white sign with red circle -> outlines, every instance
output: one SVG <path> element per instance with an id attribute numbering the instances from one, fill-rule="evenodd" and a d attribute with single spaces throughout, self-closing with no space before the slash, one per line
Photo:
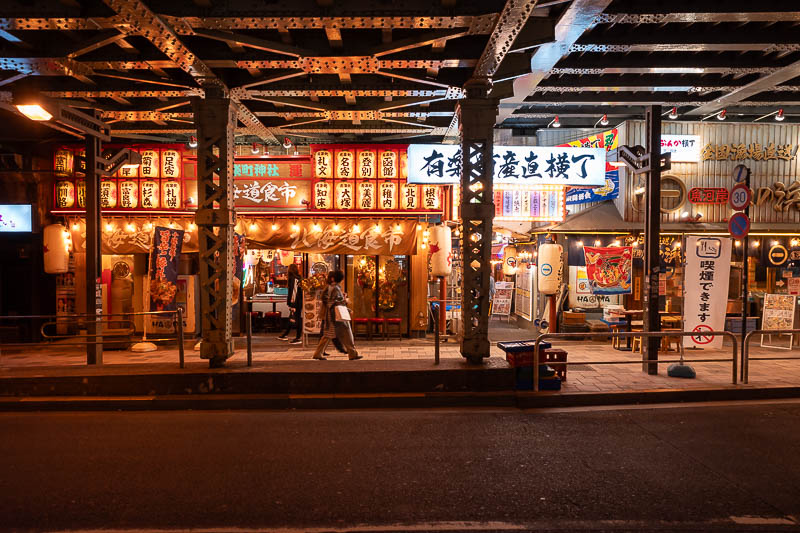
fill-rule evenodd
<path id="1" fill-rule="evenodd" d="M 691 339 L 697 344 L 703 345 L 706 344 L 710 344 L 714 339 L 714 335 L 709 334 L 712 330 L 712 328 L 705 324 L 701 324 L 692 329 L 697 335 L 692 335 Z"/>
<path id="2" fill-rule="evenodd" d="M 745 209 L 751 203 L 752 195 L 750 188 L 743 183 L 738 183 L 731 191 L 729 198 L 729 205 L 735 210 L 740 211 Z"/>

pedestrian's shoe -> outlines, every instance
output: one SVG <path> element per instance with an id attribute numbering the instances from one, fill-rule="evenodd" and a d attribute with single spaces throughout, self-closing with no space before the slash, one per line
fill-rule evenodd
<path id="1" fill-rule="evenodd" d="M 327 358 L 323 356 L 319 356 L 319 357 L 314 356 L 313 359 L 318 360 L 327 360 Z"/>
<path id="2" fill-rule="evenodd" d="M 277 339 L 285 341 L 286 340 L 288 340 L 288 336 L 284 335 L 281 335 L 277 337 Z"/>
<path id="3" fill-rule="evenodd" d="M 358 360 L 363 358 L 363 356 L 358 354 L 354 355 L 356 356 L 351 356 L 350 355 L 349 360 Z"/>
<path id="4" fill-rule="evenodd" d="M 297 344 L 301 344 L 303 340 L 296 338 L 289 341 L 289 344 L 293 344 L 293 345 Z"/>

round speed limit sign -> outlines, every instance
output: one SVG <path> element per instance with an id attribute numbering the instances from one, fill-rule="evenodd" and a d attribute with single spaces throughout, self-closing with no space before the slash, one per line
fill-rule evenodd
<path id="1" fill-rule="evenodd" d="M 733 209 L 738 211 L 743 210 L 750 204 L 752 195 L 751 194 L 750 188 L 743 183 L 738 183 L 732 190 L 729 199 L 729 204 Z"/>

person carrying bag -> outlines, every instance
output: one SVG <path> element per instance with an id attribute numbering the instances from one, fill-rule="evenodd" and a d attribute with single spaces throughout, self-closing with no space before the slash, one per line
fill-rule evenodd
<path id="1" fill-rule="evenodd" d="M 322 334 L 320 341 L 314 353 L 313 358 L 319 360 L 326 360 L 323 354 L 328 342 L 332 339 L 338 339 L 351 360 L 362 359 L 355 347 L 350 321 L 350 313 L 340 283 L 344 278 L 344 274 L 338 270 L 329 274 L 327 288 L 323 290 L 322 301 L 322 308 L 325 312 L 323 319 Z"/>

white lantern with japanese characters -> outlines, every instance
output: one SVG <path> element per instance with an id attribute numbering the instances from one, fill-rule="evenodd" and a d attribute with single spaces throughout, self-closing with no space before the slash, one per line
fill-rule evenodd
<path id="1" fill-rule="evenodd" d="M 341 179 L 350 179 L 354 178 L 355 168 L 354 153 L 350 150 L 341 150 L 336 152 L 336 178 Z"/>
<path id="2" fill-rule="evenodd" d="M 161 178 L 176 178 L 180 177 L 181 163 L 181 154 L 176 150 L 164 150 L 161 154 Z"/>
<path id="3" fill-rule="evenodd" d="M 137 178 L 139 173 L 139 167 L 131 165 L 122 165 L 117 174 L 120 178 Z"/>
<path id="4" fill-rule="evenodd" d="M 70 208 L 74 206 L 75 200 L 75 188 L 73 183 L 69 181 L 64 180 L 56 183 L 55 196 L 55 204 L 57 208 Z"/>
<path id="5" fill-rule="evenodd" d="M 448 276 L 451 274 L 452 262 L 452 244 L 451 229 L 445 225 L 437 225 L 429 228 L 430 230 L 429 244 L 431 256 L 431 274 L 434 276 Z"/>
<path id="6" fill-rule="evenodd" d="M 142 181 L 140 185 L 141 197 L 141 207 L 147 209 L 157 209 L 159 206 L 159 199 L 160 189 L 158 183 L 154 181 L 148 180 L 146 181 Z"/>
<path id="7" fill-rule="evenodd" d="M 427 210 L 435 210 L 439 209 L 440 205 L 439 200 L 439 190 L 437 186 L 433 185 L 428 185 L 423 187 L 422 188 L 422 207 Z"/>
<path id="8" fill-rule="evenodd" d="M 99 192 L 100 198 L 100 204 L 102 208 L 115 208 L 117 205 L 117 189 L 116 182 L 111 180 L 105 180 L 100 182 L 100 188 Z"/>
<path id="9" fill-rule="evenodd" d="M 353 196 L 353 183 L 349 182 L 338 182 L 336 185 L 336 209 L 343 210 L 348 210 L 352 209 L 354 200 Z"/>
<path id="10" fill-rule="evenodd" d="M 365 210 L 370 210 L 375 209 L 375 184 L 372 182 L 365 182 L 367 181 L 358 183 L 358 193 L 357 195 L 358 209 Z"/>
<path id="11" fill-rule="evenodd" d="M 120 183 L 120 207 L 124 208 L 133 209 L 138 207 L 138 187 L 135 181 L 124 181 Z"/>
<path id="12" fill-rule="evenodd" d="M 158 176 L 159 169 L 159 152 L 155 150 L 143 150 L 141 153 L 140 176 L 143 178 L 154 178 Z"/>
<path id="13" fill-rule="evenodd" d="M 538 289 L 541 294 L 549 295 L 556 294 L 560 288 L 563 250 L 561 245 L 550 243 L 545 243 L 539 246 L 538 253 Z"/>
<path id="14" fill-rule="evenodd" d="M 80 149 L 75 158 L 73 167 L 77 176 L 84 177 L 86 170 L 85 149 Z"/>
<path id="15" fill-rule="evenodd" d="M 179 209 L 181 206 L 181 184 L 177 181 L 170 180 L 162 182 L 161 187 L 161 203 L 164 208 L 171 209 Z"/>
<path id="16" fill-rule="evenodd" d="M 379 178 L 384 179 L 395 179 L 398 175 L 398 161 L 397 152 L 392 150 L 382 150 L 379 155 Z"/>
<path id="17" fill-rule="evenodd" d="M 396 209 L 396 197 L 397 187 L 394 182 L 384 182 L 380 184 L 380 189 L 379 208 L 385 210 L 392 210 Z"/>
<path id="18" fill-rule="evenodd" d="M 46 273 L 55 274 L 68 272 L 69 268 L 69 260 L 70 236 L 64 225 L 58 224 L 46 225 L 43 231 L 44 259 L 44 269 Z"/>
<path id="19" fill-rule="evenodd" d="M 401 189 L 401 199 L 400 199 L 403 209 L 410 210 L 416 210 L 419 206 L 417 185 L 411 184 L 404 184 Z"/>
<path id="20" fill-rule="evenodd" d="M 73 155 L 71 151 L 67 150 L 57 150 L 54 156 L 54 173 L 58 176 L 71 176 L 73 173 L 74 165 Z"/>
<path id="21" fill-rule="evenodd" d="M 517 268 L 517 251 L 515 246 L 506 246 L 503 251 L 503 260 L 502 271 L 504 275 L 510 276 L 515 275 Z"/>
<path id="22" fill-rule="evenodd" d="M 81 208 L 85 208 L 86 204 L 86 183 L 84 179 L 81 179 L 76 182 L 77 207 Z"/>
<path id="23" fill-rule="evenodd" d="M 376 176 L 376 172 L 375 168 L 376 164 L 376 154 L 374 150 L 360 150 L 358 153 L 358 179 L 374 179 Z"/>
<path id="24" fill-rule="evenodd" d="M 320 150 L 314 153 L 314 164 L 315 176 L 319 179 L 333 178 L 333 164 L 331 152 L 327 150 Z"/>
<path id="25" fill-rule="evenodd" d="M 332 204 L 331 195 L 332 197 L 331 186 L 330 182 L 316 182 L 314 186 L 314 203 L 315 209 L 319 209 L 323 210 L 330 209 Z"/>

